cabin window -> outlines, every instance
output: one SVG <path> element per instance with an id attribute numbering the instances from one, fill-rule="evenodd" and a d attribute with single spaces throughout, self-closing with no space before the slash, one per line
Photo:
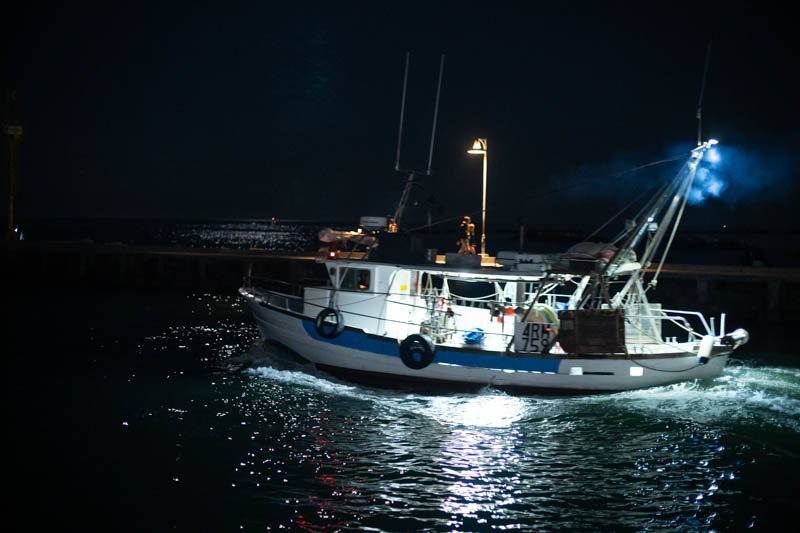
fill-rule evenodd
<path id="1" fill-rule="evenodd" d="M 351 268 L 345 270 L 340 287 L 341 289 L 345 290 L 366 291 L 370 289 L 371 273 L 369 269 L 359 269 Z"/>
<path id="2" fill-rule="evenodd" d="M 491 282 L 481 281 L 476 282 L 463 280 L 449 279 L 447 281 L 451 298 L 456 305 L 464 305 L 474 307 L 489 307 L 493 302 L 503 301 L 503 297 L 502 293 L 498 295 L 495 284 Z"/>

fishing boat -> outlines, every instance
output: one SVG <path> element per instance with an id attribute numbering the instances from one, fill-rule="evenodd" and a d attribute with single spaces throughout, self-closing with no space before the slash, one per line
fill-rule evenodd
<path id="1" fill-rule="evenodd" d="M 708 320 L 700 311 L 666 309 L 650 298 L 680 221 L 700 162 L 715 140 L 709 140 L 692 150 L 676 175 L 664 183 L 625 226 L 615 244 L 581 243 L 562 254 L 497 253 L 496 257 L 428 254 L 396 256 L 378 252 L 393 235 L 378 230 L 363 250 L 332 250 L 316 260 L 327 278 L 321 282 L 290 285 L 274 279 L 248 278 L 240 292 L 251 308 L 263 339 L 284 345 L 325 371 L 342 377 L 388 386 L 409 382 L 495 387 L 512 391 L 580 393 L 627 390 L 720 376 L 732 352 L 750 339 L 744 328 L 727 332 L 725 315 Z"/>

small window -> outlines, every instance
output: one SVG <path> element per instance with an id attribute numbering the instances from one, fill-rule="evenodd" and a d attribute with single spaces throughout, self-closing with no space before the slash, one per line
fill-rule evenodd
<path id="1" fill-rule="evenodd" d="M 348 290 L 367 291 L 370 287 L 370 270 L 364 269 L 347 269 L 344 274 L 340 287 L 341 289 Z"/>

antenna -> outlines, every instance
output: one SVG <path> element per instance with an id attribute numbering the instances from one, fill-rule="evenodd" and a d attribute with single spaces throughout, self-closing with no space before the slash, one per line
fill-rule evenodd
<path id="1" fill-rule="evenodd" d="M 402 133 L 404 118 L 404 110 L 405 106 L 407 82 L 410 59 L 410 53 L 406 52 L 406 59 L 404 79 L 401 101 L 400 120 L 399 124 L 398 143 L 396 155 L 395 171 L 400 171 L 400 156 Z"/>
<path id="2" fill-rule="evenodd" d="M 709 67 L 712 42 L 710 39 L 707 48 L 704 71 L 702 81 L 696 116 L 698 122 L 697 137 L 697 146 L 702 145 L 702 106 L 706 81 Z"/>
<path id="3" fill-rule="evenodd" d="M 440 63 L 440 69 L 438 82 L 436 99 L 433 122 L 429 155 L 428 164 L 426 174 L 431 175 L 431 166 L 434 144 L 435 135 L 439 104 L 444 61 L 445 56 L 442 53 Z"/>

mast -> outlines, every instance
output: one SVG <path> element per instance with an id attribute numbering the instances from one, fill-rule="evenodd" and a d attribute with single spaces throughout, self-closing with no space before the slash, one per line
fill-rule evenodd
<path id="1" fill-rule="evenodd" d="M 426 174 L 431 175 L 431 165 L 433 153 L 435 135 L 439 104 L 443 70 L 444 60 L 445 56 L 442 53 L 440 61 L 440 69 L 439 73 L 434 113 L 432 129 L 428 163 Z"/>
<path id="2" fill-rule="evenodd" d="M 436 129 L 442 80 L 444 60 L 444 54 L 441 54 L 440 67 L 436 96 L 435 105 L 427 170 L 423 172 L 427 175 L 431 175 L 431 168 Z M 400 171 L 400 156 L 405 105 L 408 74 L 410 59 L 410 53 L 407 51 L 401 104 L 400 119 L 396 157 L 395 171 Z M 399 225 L 401 217 L 402 217 L 413 186 L 415 175 L 421 171 L 410 170 L 405 185 L 393 217 L 395 224 Z"/>
<path id="3" fill-rule="evenodd" d="M 402 134 L 404 118 L 408 72 L 410 60 L 410 53 L 407 51 L 406 56 L 405 70 L 401 103 L 397 149 L 396 158 L 395 170 L 400 171 L 400 157 Z"/>
<path id="4" fill-rule="evenodd" d="M 712 41 L 709 39 L 705 61 L 704 71 L 701 84 L 701 88 L 699 98 L 697 109 L 696 118 L 698 122 L 697 127 L 697 146 L 702 145 L 702 106 L 706 81 L 709 68 Z"/>

